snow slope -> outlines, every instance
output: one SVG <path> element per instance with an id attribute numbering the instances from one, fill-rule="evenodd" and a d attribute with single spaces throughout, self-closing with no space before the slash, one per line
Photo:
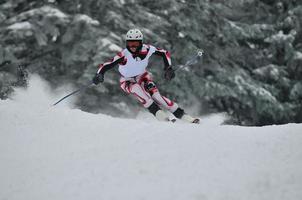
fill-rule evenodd
<path id="1" fill-rule="evenodd" d="M 69 108 L 67 104 L 56 107 L 49 106 L 63 95 L 52 96 L 44 83 L 39 78 L 34 76 L 31 80 L 28 90 L 18 90 L 12 100 L 0 101 L 0 200 L 140 200 L 275 200 L 302 200 L 302 124 L 291 124 L 279 126 L 253 127 L 224 126 L 219 124 L 219 117 L 204 119 L 202 125 L 183 124 L 179 123 L 175 124 L 139 119 L 120 119 L 100 114 L 96 115 Z"/>

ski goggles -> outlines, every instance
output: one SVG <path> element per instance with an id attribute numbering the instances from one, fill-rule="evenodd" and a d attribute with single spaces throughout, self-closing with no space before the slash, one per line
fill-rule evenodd
<path id="1" fill-rule="evenodd" d="M 127 41 L 127 45 L 129 48 L 133 48 L 133 47 L 137 48 L 141 45 L 141 41 Z"/>

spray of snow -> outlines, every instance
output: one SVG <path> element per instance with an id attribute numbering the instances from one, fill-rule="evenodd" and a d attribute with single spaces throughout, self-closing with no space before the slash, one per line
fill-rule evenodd
<path id="1" fill-rule="evenodd" d="M 31 75 L 28 87 L 26 89 L 22 88 L 16 88 L 14 93 L 11 98 L 14 100 L 6 103 L 14 104 L 19 106 L 23 106 L 27 108 L 31 108 L 33 112 L 37 109 L 49 110 L 53 109 L 52 104 L 63 96 L 66 95 L 66 91 L 72 91 L 73 89 L 70 85 L 66 85 L 55 90 L 51 90 L 51 89 L 47 83 L 37 75 Z M 65 107 L 71 108 L 74 99 L 73 98 L 70 98 L 63 101 L 56 107 L 64 108 Z"/>
<path id="2" fill-rule="evenodd" d="M 302 124 L 290 124 L 281 126 L 251 127 L 225 126 L 219 125 L 224 116 L 214 115 L 204 119 L 204 123 L 200 125 L 158 122 L 153 119 L 120 119 L 100 114 L 96 115 L 69 108 L 70 103 L 63 103 L 56 107 L 49 106 L 62 95 L 51 93 L 49 87 L 38 76 L 33 76 L 30 81 L 29 88 L 25 90 L 17 90 L 11 100 L 0 101 L 0 199 L 19 200 L 23 199 L 38 200 L 63 200 L 70 199 L 77 200 L 88 199 L 92 200 L 107 199 L 118 200 L 122 199 L 141 200 L 152 200 L 156 199 L 169 200 L 199 200 L 203 199 L 220 200 L 230 199 L 235 200 L 265 200 L 269 199 L 280 200 L 288 199 L 295 200 L 302 200 L 302 150 L 301 146 L 302 136 Z"/>

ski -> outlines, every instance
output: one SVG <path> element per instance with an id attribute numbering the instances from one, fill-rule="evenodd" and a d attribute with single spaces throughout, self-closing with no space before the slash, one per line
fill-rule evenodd
<path id="1" fill-rule="evenodd" d="M 200 124 L 200 119 L 197 118 L 195 119 L 190 123 L 199 124 Z"/>

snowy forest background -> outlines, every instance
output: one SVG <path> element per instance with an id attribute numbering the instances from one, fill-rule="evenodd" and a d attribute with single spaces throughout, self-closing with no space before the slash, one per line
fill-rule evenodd
<path id="1" fill-rule="evenodd" d="M 77 88 L 90 82 L 100 63 L 107 61 L 125 46 L 124 36 L 129 28 L 140 28 L 145 35 L 145 42 L 171 51 L 173 66 L 183 64 L 199 49 L 203 49 L 205 53 L 202 61 L 186 70 L 177 71 L 176 78 L 169 82 L 163 80 L 163 63 L 161 59 L 152 61 L 150 71 L 154 74 L 154 78 L 162 93 L 166 94 L 184 107 L 194 109 L 194 114 L 199 115 L 217 112 L 226 112 L 232 117 L 227 123 L 246 125 L 280 124 L 293 122 L 302 123 L 302 1 L 296 0 L 190 0 L 166 0 L 162 1 L 148 0 L 114 0 L 108 1 L 90 0 L 0 0 L 0 99 L 8 99 L 14 87 L 26 87 L 28 77 L 26 73 L 35 73 L 47 80 L 54 89 L 67 85 L 72 85 Z M 116 69 L 105 74 L 105 83 L 91 88 L 78 95 L 75 106 L 87 112 L 110 114 L 114 116 L 134 117 L 141 108 L 136 101 L 123 93 L 119 86 L 119 75 Z"/>

